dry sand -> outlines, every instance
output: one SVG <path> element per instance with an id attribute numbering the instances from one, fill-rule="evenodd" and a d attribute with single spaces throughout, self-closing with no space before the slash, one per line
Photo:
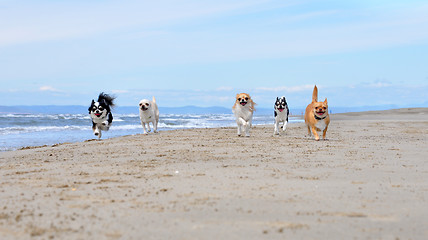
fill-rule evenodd
<path id="1" fill-rule="evenodd" d="M 290 124 L 285 134 L 273 137 L 273 125 L 251 128 L 251 138 L 237 137 L 235 128 L 205 129 L 166 131 L 157 134 L 128 136 L 105 140 L 65 144 L 0 153 L 0 239 L 260 239 L 428 239 L 428 109 L 401 109 L 392 111 L 339 114 L 333 115 L 326 141 L 315 141 L 306 135 L 306 129 L 303 123 Z"/>

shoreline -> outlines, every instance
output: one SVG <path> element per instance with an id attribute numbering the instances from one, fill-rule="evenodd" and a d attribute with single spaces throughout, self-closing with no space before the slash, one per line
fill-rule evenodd
<path id="1" fill-rule="evenodd" d="M 155 239 L 348 239 L 352 238 L 403 239 L 423 239 L 428 237 L 425 224 L 428 213 L 428 166 L 426 162 L 428 137 L 428 109 L 410 109 L 388 112 L 364 112 L 357 114 L 333 114 L 326 141 L 315 141 L 306 135 L 305 123 L 289 124 L 285 134 L 273 137 L 273 125 L 255 126 L 249 138 L 236 136 L 236 127 L 182 129 L 146 135 L 139 134 L 101 140 L 61 144 L 54 147 L 46 147 L 0 153 L 0 205 L 0 238 L 7 239 L 38 237 L 46 238 Z"/>
<path id="2" fill-rule="evenodd" d="M 402 117 L 395 117 L 394 121 L 400 120 L 405 121 L 423 121 L 428 119 L 428 108 L 400 108 L 398 109 L 392 109 L 388 110 L 356 112 L 339 113 L 330 115 L 333 120 L 346 120 L 350 121 L 355 120 L 365 120 L 369 121 L 374 120 L 381 120 L 388 121 L 388 114 L 398 114 Z M 80 143 L 94 141 L 98 140 L 94 138 L 82 141 L 74 142 L 62 142 L 51 144 L 46 144 L 38 146 L 24 146 L 17 149 L 13 149 L 4 151 L 0 151 L 0 155 L 3 152 L 17 151 L 31 149 L 48 147 L 56 147 L 60 145 L 67 144 Z M 199 128 L 192 128 L 163 130 L 158 133 L 166 131 L 186 130 L 203 129 L 230 128 L 235 128 L 226 126 L 227 127 Z M 118 138 L 129 136 L 140 135 L 142 133 L 138 133 L 134 134 L 111 137 L 105 139 L 101 139 L 101 141 L 109 139 L 113 139 Z M 304 122 L 304 115 L 290 115 L 290 117 L 299 118 Z M 255 125 L 256 127 L 259 126 L 265 127 L 272 126 L 273 125 Z M 288 124 L 297 124 L 295 122 Z M 148 133 L 151 135 L 154 133 Z"/>
<path id="3" fill-rule="evenodd" d="M 91 131 L 89 116 L 84 116 L 80 114 L 65 117 L 58 115 L 45 115 L 26 117 L 17 116 L 1 117 L 2 125 L 0 128 L 0 152 L 38 146 L 48 146 L 61 143 L 76 142 L 82 142 L 86 140 L 96 138 Z M 161 131 L 165 131 L 178 129 L 211 128 L 227 126 L 232 126 L 236 124 L 232 114 L 223 115 L 214 114 L 210 115 L 184 115 L 162 116 L 161 121 L 157 128 Z M 142 133 L 142 127 L 138 116 L 116 116 L 115 120 L 111 129 L 105 133 L 102 139 L 131 135 Z M 271 124 L 273 116 L 269 115 L 260 115 L 254 118 L 254 125 Z M 302 121 L 294 117 L 290 117 L 290 122 Z"/>

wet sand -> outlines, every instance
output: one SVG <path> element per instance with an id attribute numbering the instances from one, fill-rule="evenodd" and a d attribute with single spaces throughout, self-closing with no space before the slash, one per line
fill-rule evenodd
<path id="1" fill-rule="evenodd" d="M 252 127 L 250 138 L 236 136 L 236 128 L 199 129 L 166 131 L 156 134 L 128 136 L 104 140 L 62 144 L 0 153 L 0 239 L 256 239 L 428 239 L 428 108 L 419 108 L 332 115 L 326 141 L 314 141 L 312 137 L 306 136 L 307 130 L 303 123 L 289 124 L 285 133 L 280 136 L 273 136 L 273 125 Z"/>

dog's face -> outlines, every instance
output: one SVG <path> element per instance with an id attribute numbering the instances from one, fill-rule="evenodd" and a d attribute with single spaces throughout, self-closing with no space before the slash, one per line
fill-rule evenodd
<path id="1" fill-rule="evenodd" d="M 104 101 L 99 102 L 95 102 L 93 99 L 91 105 L 89 108 L 89 112 L 92 118 L 102 118 L 106 117 L 110 109 L 106 102 Z"/>
<path id="2" fill-rule="evenodd" d="M 320 117 L 324 117 L 327 113 L 328 115 L 328 103 L 326 98 L 324 102 L 314 102 L 313 105 L 313 109 L 315 116 Z"/>
<path id="3" fill-rule="evenodd" d="M 284 97 L 279 98 L 277 97 L 274 107 L 276 111 L 277 109 L 279 112 L 283 112 L 285 110 L 287 105 L 286 98 Z"/>
<path id="4" fill-rule="evenodd" d="M 252 101 L 250 95 L 245 93 L 241 93 L 236 95 L 236 104 L 240 104 L 241 106 L 245 106 L 250 102 Z"/>
<path id="5" fill-rule="evenodd" d="M 145 99 L 141 100 L 139 103 L 139 107 L 141 111 L 146 111 L 150 109 L 151 108 L 151 104 L 149 100 Z"/>

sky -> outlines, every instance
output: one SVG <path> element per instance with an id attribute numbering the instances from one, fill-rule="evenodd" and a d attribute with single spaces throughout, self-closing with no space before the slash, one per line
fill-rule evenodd
<path id="1" fill-rule="evenodd" d="M 159 106 L 170 107 L 194 105 L 203 107 L 214 106 L 232 107 L 236 93 L 248 92 L 260 107 L 272 107 L 276 97 L 286 96 L 290 107 L 303 107 L 310 103 L 314 84 L 318 86 L 320 99 L 328 98 L 329 106 L 346 107 L 371 106 L 380 105 L 419 106 L 428 105 L 428 2 L 424 0 L 330 0 L 205 0 L 114 1 L 104 0 L 0 0 L 0 105 L 87 105 L 102 92 L 114 94 L 118 106 L 137 106 L 141 99 L 155 96 Z"/>

